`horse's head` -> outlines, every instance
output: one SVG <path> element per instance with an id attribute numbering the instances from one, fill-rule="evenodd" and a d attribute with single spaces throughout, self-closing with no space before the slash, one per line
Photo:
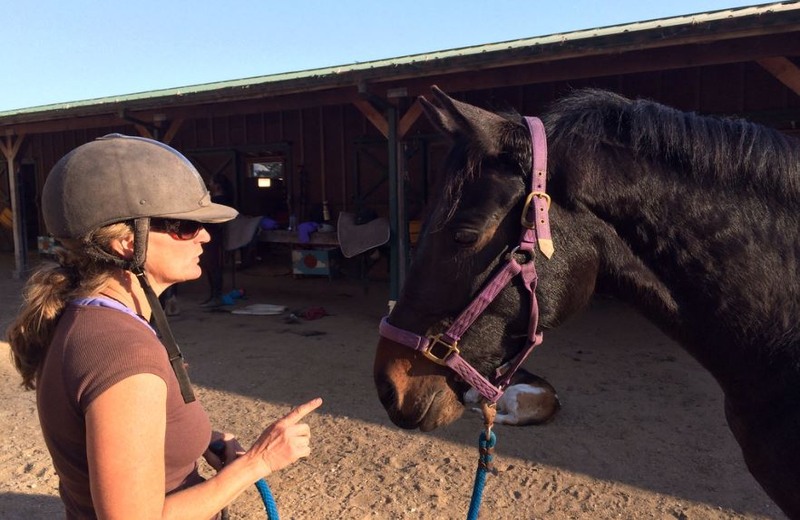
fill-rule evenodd
<path id="1" fill-rule="evenodd" d="M 451 141 L 451 149 L 444 172 L 432 201 L 402 293 L 388 320 L 393 326 L 427 337 L 443 332 L 471 301 L 518 243 L 522 231 L 521 216 L 530 187 L 531 153 L 530 135 L 524 124 L 453 99 L 434 87 L 432 102 L 420 99 L 429 120 Z M 374 377 L 380 399 L 394 423 L 401 427 L 428 430 L 447 424 L 459 417 L 463 410 L 461 398 L 468 385 L 450 370 L 415 351 L 386 338 L 380 338 L 374 365 Z M 457 343 L 461 356 L 483 375 L 488 376 L 523 349 L 527 339 L 531 304 L 521 279 L 514 279 L 485 310 Z M 568 212 L 554 204 L 550 213 L 557 253 L 549 260 L 537 253 L 536 265 L 539 275 L 540 328 L 546 328 L 584 304 L 593 290 L 597 268 L 596 255 L 583 248 L 581 255 L 559 250 L 559 234 L 572 233 L 575 220 Z"/>

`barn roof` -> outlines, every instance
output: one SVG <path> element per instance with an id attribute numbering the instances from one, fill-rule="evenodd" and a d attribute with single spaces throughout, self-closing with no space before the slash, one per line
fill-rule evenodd
<path id="1" fill-rule="evenodd" d="M 372 61 L 165 89 L 5 111 L 0 113 L 0 127 L 6 127 L 7 133 L 17 126 L 23 131 L 37 131 L 30 124 L 79 117 L 105 115 L 116 117 L 127 111 L 155 110 L 161 107 L 178 108 L 224 102 L 233 102 L 314 92 L 346 89 L 351 98 L 375 83 L 390 86 L 389 82 L 495 69 L 522 64 L 558 61 L 604 55 L 616 55 L 628 52 L 722 41 L 800 31 L 800 1 L 764 4 L 549 35 Z"/>

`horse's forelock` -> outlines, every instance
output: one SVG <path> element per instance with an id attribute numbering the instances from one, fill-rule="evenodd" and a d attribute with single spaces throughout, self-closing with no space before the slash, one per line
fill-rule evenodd
<path id="1" fill-rule="evenodd" d="M 448 222 L 454 215 L 462 196 L 464 185 L 481 176 L 482 165 L 487 158 L 487 151 L 481 142 L 475 141 L 456 142 L 451 149 L 445 162 L 444 174 L 440 181 L 441 203 L 435 208 L 430 216 L 430 221 L 436 229 Z M 522 125 L 520 115 L 513 114 L 503 115 L 508 119 L 508 123 L 499 128 L 496 137 L 501 152 L 497 159 L 507 163 L 513 164 L 512 168 L 517 168 L 522 176 L 526 176 L 530 170 L 531 158 L 531 151 L 527 131 Z"/>

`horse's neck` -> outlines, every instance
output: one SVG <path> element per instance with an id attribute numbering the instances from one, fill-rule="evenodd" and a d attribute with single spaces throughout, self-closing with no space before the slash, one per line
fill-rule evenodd
<path id="1" fill-rule="evenodd" d="M 784 327 L 789 330 L 800 312 L 800 290 L 794 265 L 800 265 L 796 234 L 797 216 L 787 205 L 758 199 L 763 195 L 751 191 L 703 186 L 682 176 L 666 177 L 663 171 L 640 169 L 637 180 L 611 174 L 583 194 L 585 206 L 613 230 L 613 234 L 605 233 L 605 263 L 628 298 L 649 308 L 649 312 L 663 324 L 677 324 L 690 333 L 706 334 L 713 330 L 733 342 L 759 336 L 766 327 Z"/>

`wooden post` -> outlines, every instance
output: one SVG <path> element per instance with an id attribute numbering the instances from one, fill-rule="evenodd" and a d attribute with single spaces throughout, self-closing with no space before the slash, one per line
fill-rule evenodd
<path id="1" fill-rule="evenodd" d="M 423 111 L 419 101 L 415 101 L 401 119 L 397 106 L 373 98 L 376 103 L 380 103 L 385 112 L 385 116 L 368 100 L 358 100 L 353 103 L 371 123 L 387 138 L 388 146 L 389 215 L 390 225 L 390 309 L 397 299 L 405 278 L 409 261 L 409 251 L 408 228 L 405 200 L 405 178 L 406 160 L 403 142 L 411 127 Z"/>
<path id="2" fill-rule="evenodd" d="M 402 284 L 401 275 L 404 270 L 401 266 L 404 256 L 402 252 L 403 246 L 401 238 L 401 227 L 405 221 L 403 211 L 403 179 L 399 169 L 398 153 L 399 145 L 397 137 L 398 117 L 396 106 L 389 105 L 387 109 L 388 136 L 388 165 L 390 220 L 390 289 L 389 297 L 392 302 L 397 301 Z"/>
<path id="3" fill-rule="evenodd" d="M 12 278 L 17 279 L 22 278 L 27 271 L 27 248 L 24 239 L 24 231 L 22 228 L 22 222 L 21 207 L 19 190 L 16 181 L 15 159 L 25 134 L 17 136 L 16 141 L 12 135 L 10 135 L 0 141 L 0 148 L 7 161 L 9 189 L 13 219 L 12 227 L 15 258 L 15 269 L 12 273 Z"/>

